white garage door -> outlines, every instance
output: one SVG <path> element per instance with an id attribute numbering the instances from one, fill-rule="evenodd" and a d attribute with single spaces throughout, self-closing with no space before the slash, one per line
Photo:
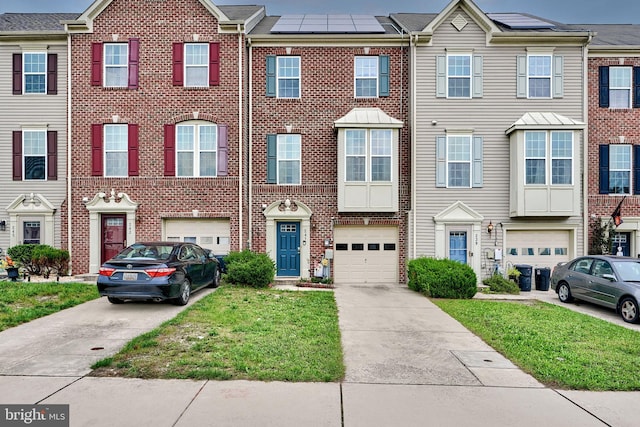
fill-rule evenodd
<path id="1" fill-rule="evenodd" d="M 523 264 L 530 265 L 535 268 L 539 268 L 547 267 L 552 268 L 559 262 L 564 262 L 569 261 L 570 254 L 573 253 L 570 246 L 570 231 L 562 230 L 546 231 L 540 230 L 528 231 L 507 231 L 506 246 L 507 244 L 505 259 L 513 264 Z"/>
<path id="2" fill-rule="evenodd" d="M 195 243 L 206 249 L 210 249 L 216 254 L 223 255 L 229 253 L 230 243 L 230 231 L 229 220 L 211 219 L 175 219 L 165 220 L 165 228 L 164 239 L 170 241 L 185 241 Z"/>
<path id="3" fill-rule="evenodd" d="M 397 283 L 398 277 L 398 227 L 362 226 L 346 226 L 334 228 L 334 282 L 339 283 Z"/>

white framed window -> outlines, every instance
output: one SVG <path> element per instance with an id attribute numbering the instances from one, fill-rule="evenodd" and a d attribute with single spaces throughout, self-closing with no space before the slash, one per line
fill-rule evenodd
<path id="1" fill-rule="evenodd" d="M 46 94 L 47 54 L 43 52 L 26 52 L 22 54 L 23 62 L 23 85 L 24 89 L 23 93 L 28 94 Z"/>
<path id="2" fill-rule="evenodd" d="M 184 87 L 209 87 L 209 58 L 210 48 L 208 43 L 185 43 L 184 46 L 185 51 L 184 58 L 184 65 L 185 69 L 184 76 Z"/>
<path id="3" fill-rule="evenodd" d="M 378 96 L 379 61 L 378 56 L 356 56 L 354 66 L 355 98 L 374 98 Z"/>
<path id="4" fill-rule="evenodd" d="M 277 137 L 277 183 L 280 185 L 299 185 L 301 182 L 301 135 L 297 134 L 279 134 Z"/>
<path id="5" fill-rule="evenodd" d="M 128 124 L 106 124 L 104 128 L 104 173 L 105 177 L 128 177 Z"/>
<path id="6" fill-rule="evenodd" d="M 300 98 L 300 78 L 301 74 L 300 67 L 300 57 L 296 56 L 284 56 L 280 57 L 277 57 L 277 98 Z"/>
<path id="7" fill-rule="evenodd" d="M 632 67 L 611 66 L 609 69 L 609 108 L 614 108 L 627 109 L 631 108 L 632 92 Z"/>
<path id="8" fill-rule="evenodd" d="M 550 185 L 573 185 L 573 132 L 569 131 L 530 131 L 525 133 L 525 184 L 530 185 L 546 185 L 549 181 L 550 176 Z"/>
<path id="9" fill-rule="evenodd" d="M 528 98 L 551 98 L 552 64 L 552 55 L 528 55 L 527 60 L 528 61 L 527 68 Z"/>
<path id="10" fill-rule="evenodd" d="M 47 134 L 45 130 L 24 130 L 22 134 L 23 138 L 23 175 L 24 180 L 46 180 L 47 162 Z"/>
<path id="11" fill-rule="evenodd" d="M 573 132 L 567 131 L 551 131 L 551 185 L 573 185 Z"/>
<path id="12" fill-rule="evenodd" d="M 345 180 L 348 182 L 391 182 L 392 178 L 392 164 L 393 134 L 391 129 L 347 129 L 345 133 Z"/>
<path id="13" fill-rule="evenodd" d="M 217 176 L 218 129 L 217 125 L 204 122 L 185 123 L 176 125 L 176 161 L 177 171 L 176 175 L 180 177 L 213 177 Z"/>
<path id="14" fill-rule="evenodd" d="M 525 184 L 532 185 L 542 185 L 546 184 L 546 164 L 547 132 L 541 131 L 533 131 L 531 132 L 525 132 Z"/>
<path id="15" fill-rule="evenodd" d="M 609 146 L 609 194 L 630 194 L 631 188 L 632 164 L 632 146 L 628 144 L 613 144 Z"/>
<path id="16" fill-rule="evenodd" d="M 128 63 L 129 63 L 129 43 L 104 43 L 104 87 L 128 87 L 129 77 Z"/>
<path id="17" fill-rule="evenodd" d="M 447 96 L 450 98 L 471 98 L 472 64 L 472 59 L 471 55 L 465 54 L 457 54 L 455 55 L 447 55 Z"/>
<path id="18" fill-rule="evenodd" d="M 472 172 L 472 135 L 447 135 L 447 185 L 448 187 L 471 188 Z"/>

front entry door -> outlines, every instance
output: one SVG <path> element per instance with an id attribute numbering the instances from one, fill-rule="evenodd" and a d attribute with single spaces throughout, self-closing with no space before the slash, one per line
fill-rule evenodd
<path id="1" fill-rule="evenodd" d="M 107 215 L 102 215 L 102 245 L 101 262 L 103 263 L 110 259 L 126 247 L 126 230 L 125 226 L 126 220 L 126 215 L 122 214 L 111 214 Z"/>
<path id="2" fill-rule="evenodd" d="M 468 257 L 467 231 L 451 231 L 449 234 L 449 259 L 460 262 L 467 265 Z"/>
<path id="3" fill-rule="evenodd" d="M 625 232 L 620 233 L 615 233 L 613 237 L 612 242 L 611 254 L 616 255 L 630 256 L 631 252 L 630 249 L 631 233 Z"/>
<path id="4" fill-rule="evenodd" d="M 277 276 L 300 276 L 300 223 L 294 222 L 277 222 Z"/>

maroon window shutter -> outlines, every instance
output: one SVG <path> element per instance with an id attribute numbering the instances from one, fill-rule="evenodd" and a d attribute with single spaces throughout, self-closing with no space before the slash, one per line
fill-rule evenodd
<path id="1" fill-rule="evenodd" d="M 47 180 L 57 180 L 57 170 L 58 166 L 57 161 L 57 131 L 47 131 Z"/>
<path id="2" fill-rule="evenodd" d="M 216 42 L 210 44 L 210 53 L 209 58 L 210 62 L 209 67 L 209 84 L 212 86 L 218 86 L 220 83 L 220 43 Z"/>
<path id="3" fill-rule="evenodd" d="M 217 169 L 217 176 L 227 176 L 228 172 L 228 129 L 227 125 L 218 125 L 218 146 Z"/>
<path id="4" fill-rule="evenodd" d="M 139 38 L 133 38 L 129 40 L 129 72 L 128 85 L 129 89 L 138 89 L 139 73 Z"/>
<path id="5" fill-rule="evenodd" d="M 178 43 L 173 43 L 172 57 L 173 63 L 173 86 L 182 86 L 184 81 L 183 76 L 183 51 L 184 53 L 183 43 L 176 42 Z"/>
<path id="6" fill-rule="evenodd" d="M 102 69 L 103 51 L 103 47 L 102 43 L 92 43 L 92 55 L 91 78 L 91 86 L 102 86 Z"/>
<path id="7" fill-rule="evenodd" d="M 92 124 L 91 127 L 91 136 L 92 158 L 92 176 L 103 176 L 103 128 L 102 124 Z"/>
<path id="8" fill-rule="evenodd" d="M 137 124 L 129 124 L 128 127 L 128 172 L 129 176 L 139 176 L 139 128 Z"/>
<path id="9" fill-rule="evenodd" d="M 22 131 L 13 131 L 13 180 L 18 181 L 22 180 Z"/>
<path id="10" fill-rule="evenodd" d="M 22 54 L 14 53 L 13 56 L 13 95 L 22 95 Z"/>
<path id="11" fill-rule="evenodd" d="M 164 155 L 165 159 L 164 176 L 175 176 L 175 125 L 169 124 L 165 124 L 164 129 Z"/>
<path id="12" fill-rule="evenodd" d="M 47 95 L 57 95 L 57 69 L 58 61 L 57 54 L 47 54 Z"/>

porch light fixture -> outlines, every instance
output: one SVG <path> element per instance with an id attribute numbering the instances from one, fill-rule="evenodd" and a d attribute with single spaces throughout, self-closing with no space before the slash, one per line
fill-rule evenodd
<path id="1" fill-rule="evenodd" d="M 491 221 L 491 219 L 487 227 L 487 231 L 491 236 L 492 230 L 493 232 L 494 227 Z"/>
<path id="2" fill-rule="evenodd" d="M 1 221 L 0 222 L 0 231 L 5 231 L 6 229 L 6 222 L 7 221 L 3 220 Z"/>

